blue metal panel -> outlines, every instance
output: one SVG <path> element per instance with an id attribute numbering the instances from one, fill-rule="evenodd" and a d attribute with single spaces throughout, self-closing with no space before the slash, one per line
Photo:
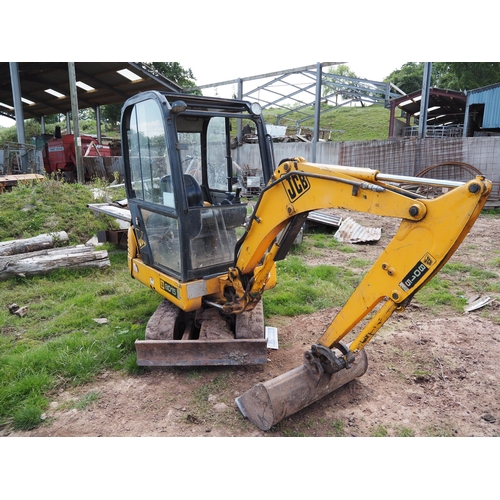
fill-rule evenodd
<path id="1" fill-rule="evenodd" d="M 478 104 L 484 104 L 484 113 L 482 127 L 485 128 L 500 128 L 500 85 L 482 90 L 468 92 L 467 105 Z"/>

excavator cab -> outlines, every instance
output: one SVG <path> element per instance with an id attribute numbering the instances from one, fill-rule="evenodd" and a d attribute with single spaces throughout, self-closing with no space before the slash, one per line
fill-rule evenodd
<path id="1" fill-rule="evenodd" d="M 247 205 L 240 199 L 240 189 L 236 184 L 238 165 L 232 158 L 231 141 L 232 130 L 242 123 L 250 123 L 260 139 L 260 164 L 252 166 L 262 171 L 265 183 L 271 177 L 273 170 L 272 157 L 260 107 L 241 101 L 148 91 L 127 100 L 122 110 L 122 146 L 125 168 L 124 176 L 132 223 L 129 233 L 129 264 L 132 276 L 162 295 L 170 303 L 163 305 L 172 321 L 162 321 L 161 329 L 152 326 L 146 333 L 146 340 L 199 340 L 205 298 L 220 294 L 220 279 L 235 263 L 235 249 L 238 238 L 242 234 L 247 215 Z M 192 364 L 192 357 L 175 354 L 176 359 L 163 359 L 159 364 Z M 258 362 L 265 358 L 263 317 L 262 319 Z M 224 317 L 222 322 L 234 330 L 234 318 Z M 187 324 L 195 325 L 189 333 L 184 332 Z M 146 354 L 145 364 L 150 364 L 150 354 Z M 219 364 L 225 353 L 212 364 Z M 233 364 L 232 360 L 227 361 L 221 364 Z M 172 346 L 162 346 L 168 351 Z"/>
<path id="2" fill-rule="evenodd" d="M 253 114 L 249 106 L 233 100 L 212 102 L 209 98 L 156 92 L 144 92 L 126 102 L 123 111 L 122 145 L 126 163 L 125 180 L 133 227 L 139 242 L 141 257 L 145 264 L 161 271 L 183 282 L 227 271 L 228 267 L 234 263 L 234 249 L 237 238 L 237 228 L 244 226 L 247 213 L 234 183 L 238 168 L 231 156 L 231 129 L 240 120 L 251 121 L 261 137 L 266 135 L 259 114 Z M 271 157 L 263 147 L 262 164 L 254 167 L 261 169 L 266 183 L 272 173 Z"/>

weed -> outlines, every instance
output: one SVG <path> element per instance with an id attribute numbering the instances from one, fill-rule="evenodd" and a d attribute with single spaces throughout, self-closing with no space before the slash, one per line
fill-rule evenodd
<path id="1" fill-rule="evenodd" d="M 396 436 L 399 437 L 415 437 L 415 433 L 412 429 L 405 427 L 398 427 L 396 431 Z"/>
<path id="2" fill-rule="evenodd" d="M 456 431 L 450 426 L 446 424 L 441 425 L 433 425 L 426 428 L 426 432 L 429 437 L 452 437 L 456 435 Z"/>
<path id="3" fill-rule="evenodd" d="M 466 299 L 462 296 L 464 292 L 460 291 L 450 291 L 451 283 L 448 279 L 441 277 L 435 276 L 425 287 L 418 291 L 416 295 L 421 303 L 431 309 L 438 311 L 444 306 L 449 306 L 458 311 L 462 311 L 463 307 L 466 303 Z"/>
<path id="4" fill-rule="evenodd" d="M 333 428 L 333 436 L 340 437 L 346 436 L 345 435 L 345 428 L 344 423 L 342 420 L 338 419 L 331 423 L 331 427 Z"/>
<path id="5" fill-rule="evenodd" d="M 32 393 L 26 400 L 13 411 L 12 424 L 15 429 L 24 430 L 30 430 L 36 427 L 42 423 L 42 414 L 45 410 L 48 404 L 48 400 L 43 396 Z"/>
<path id="6" fill-rule="evenodd" d="M 372 431 L 371 436 L 374 437 L 386 437 L 388 436 L 388 432 L 386 428 L 381 425 L 379 425 Z"/>
<path id="7" fill-rule="evenodd" d="M 305 434 L 295 430 L 284 429 L 282 432 L 283 437 L 306 437 L 306 435 Z"/>
<path id="8" fill-rule="evenodd" d="M 352 258 L 348 260 L 348 265 L 355 268 L 368 268 L 371 266 L 371 262 L 364 259 L 358 258 Z"/>
<path id="9" fill-rule="evenodd" d="M 300 246 L 303 249 L 308 250 L 316 248 L 316 249 L 336 250 L 345 253 L 355 253 L 356 249 L 352 245 L 348 245 L 335 240 L 332 234 L 323 230 L 313 229 L 308 232 L 304 237 L 303 242 Z"/>
<path id="10" fill-rule="evenodd" d="M 82 410 L 87 408 L 90 406 L 99 399 L 99 392 L 97 391 L 92 391 L 84 395 L 74 404 L 74 408 Z"/>
<path id="11" fill-rule="evenodd" d="M 42 423 L 41 414 L 42 413 L 38 407 L 34 405 L 27 405 L 22 408 L 14 412 L 13 419 L 13 424 L 14 428 L 27 431 L 32 429 L 36 427 Z"/>
<path id="12" fill-rule="evenodd" d="M 415 380 L 424 382 L 425 381 L 429 381 L 432 377 L 432 373 L 426 370 L 423 370 L 419 368 L 418 368 L 413 371 L 412 375 Z"/>
<path id="13" fill-rule="evenodd" d="M 195 370 L 190 370 L 187 376 L 187 379 L 190 380 L 196 380 L 200 378 L 201 377 L 201 373 L 199 371 Z"/>
<path id="14" fill-rule="evenodd" d="M 211 395 L 223 394 L 225 390 L 229 387 L 230 381 L 230 377 L 228 372 L 225 372 L 220 375 L 215 376 L 212 380 L 207 383 L 204 383 L 195 388 L 193 392 L 193 400 L 195 407 L 194 415 L 205 420 L 209 415 L 211 408 L 209 397 Z"/>

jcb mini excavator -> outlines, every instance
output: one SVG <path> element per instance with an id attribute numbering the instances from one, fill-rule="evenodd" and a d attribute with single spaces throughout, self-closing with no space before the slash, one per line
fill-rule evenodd
<path id="1" fill-rule="evenodd" d="M 265 290 L 276 285 L 276 261 L 284 259 L 311 210 L 339 208 L 402 219 L 397 233 L 332 322 L 305 354 L 302 365 L 265 383 L 259 383 L 235 400 L 243 415 L 263 431 L 366 372 L 368 364 L 364 348 L 394 311 L 403 311 L 415 294 L 439 271 L 468 234 L 491 191 L 491 182 L 480 176 L 466 183 L 388 175 L 372 169 L 307 163 L 303 158 L 291 158 L 274 165 L 272 141 L 266 130 L 260 106 L 245 101 L 148 91 L 128 99 L 122 109 L 122 143 L 126 187 L 132 222 L 128 234 L 128 260 L 130 275 L 165 298 L 149 321 L 144 340 L 136 340 L 137 364 L 144 366 L 183 366 L 265 364 L 267 351 L 261 298 Z M 231 153 L 231 130 L 245 122 L 257 131 L 261 165 L 253 165 L 261 170 L 266 184 L 250 214 L 234 186 L 235 165 Z M 450 188 L 445 194 L 429 200 L 404 186 L 422 183 Z M 355 337 L 348 345 L 344 339 L 349 332 Z"/>

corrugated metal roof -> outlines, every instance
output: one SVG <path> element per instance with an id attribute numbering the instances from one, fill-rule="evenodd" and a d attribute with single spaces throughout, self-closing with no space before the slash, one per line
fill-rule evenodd
<path id="1" fill-rule="evenodd" d="M 500 84 L 496 84 L 491 86 L 469 92 L 467 100 L 468 105 L 480 104 L 484 104 L 484 111 L 482 123 L 482 129 L 496 128 L 500 128 Z"/>
<path id="2" fill-rule="evenodd" d="M 428 113 L 427 124 L 437 125 L 450 122 L 457 123 L 463 123 L 467 99 L 464 92 L 444 89 L 431 88 L 429 92 Z M 422 90 L 419 90 L 398 98 L 391 101 L 391 108 L 398 107 L 410 116 L 420 112 L 421 104 Z"/>
<path id="3" fill-rule="evenodd" d="M 155 89 L 177 92 L 181 91 L 180 87 L 170 80 L 160 75 L 155 75 L 150 72 L 139 63 L 123 62 L 77 62 L 75 63 L 76 80 L 90 87 L 91 90 L 78 89 L 78 109 L 93 108 L 99 106 L 113 104 L 123 104 L 126 99 L 142 91 Z M 38 118 L 42 116 L 48 116 L 60 113 L 64 114 L 71 111 L 71 105 L 68 68 L 68 62 L 19 62 L 18 66 L 22 98 L 31 102 L 23 102 L 23 110 L 24 118 Z M 3 61 L 0 65 L 0 102 L 12 108 L 0 107 L 1 114 L 14 118 L 13 100 L 10 69 L 9 63 Z M 137 79 L 131 80 L 119 72 L 124 70 L 136 75 Z M 47 88 L 63 95 L 58 97 L 47 92 Z"/>

